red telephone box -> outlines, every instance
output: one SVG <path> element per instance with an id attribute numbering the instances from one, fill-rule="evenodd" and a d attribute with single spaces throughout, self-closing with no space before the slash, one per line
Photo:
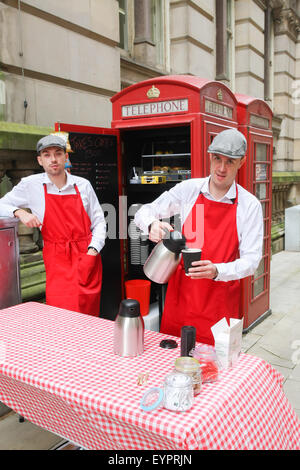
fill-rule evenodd
<path id="1" fill-rule="evenodd" d="M 121 91 L 111 98 L 113 116 L 111 129 L 56 123 L 56 130 L 68 132 L 72 152 L 70 158 L 72 165 L 72 172 L 90 180 L 103 207 L 109 224 L 109 209 L 114 206 L 117 219 L 115 238 L 111 238 L 109 233 L 102 253 L 103 259 L 103 282 L 100 315 L 112 319 L 116 317 L 121 299 L 125 297 L 124 283 L 127 279 L 144 278 L 143 267 L 144 262 L 154 245 L 141 235 L 137 239 L 127 238 L 127 229 L 132 227 L 134 215 L 139 205 L 150 202 L 179 182 L 190 177 L 206 177 L 210 170 L 207 149 L 215 135 L 228 128 L 238 128 L 238 103 L 235 95 L 223 83 L 186 75 L 158 77 L 135 84 Z M 158 301 L 161 314 L 164 301 L 165 286 L 151 283 L 151 303 Z M 251 312 L 252 306 L 248 305 L 250 287 L 247 282 L 243 288 L 245 293 L 241 305 L 241 317 Z M 252 192 L 260 190 L 259 181 L 252 185 L 253 169 L 251 174 L 241 175 L 241 183 Z M 252 141 L 252 132 L 244 134 Z M 253 310 L 261 305 L 253 302 Z M 267 270 L 264 279 L 268 282 Z"/>
<path id="2" fill-rule="evenodd" d="M 246 137 L 248 144 L 246 162 L 239 172 L 239 183 L 258 198 L 262 204 L 264 221 L 264 232 L 263 255 L 262 259 L 254 275 L 241 280 L 242 295 L 241 298 L 241 309 L 244 313 L 244 329 L 248 329 L 271 313 L 269 306 L 270 284 L 271 229 L 272 207 L 272 169 L 273 147 L 272 124 L 272 112 L 268 105 L 262 100 L 240 94 L 236 94 L 237 102 L 238 128 Z"/>
<path id="3" fill-rule="evenodd" d="M 193 76 L 179 75 L 159 77 L 135 84 L 123 90 L 111 98 L 113 109 L 112 129 L 119 129 L 122 146 L 122 176 L 123 194 L 127 194 L 129 211 L 139 207 L 136 205 L 151 202 L 162 193 L 184 179 L 191 177 L 202 177 L 208 175 L 210 170 L 207 148 L 216 134 L 228 128 L 237 127 L 236 99 L 233 93 L 222 83 Z M 150 242 L 142 239 L 140 248 L 136 240 L 129 239 L 125 247 L 124 259 L 129 260 L 124 269 L 126 279 L 145 277 L 143 271 L 143 264 L 147 256 L 143 256 L 144 250 L 149 254 L 154 245 Z M 158 298 L 161 315 L 166 286 L 151 284 L 151 302 Z M 131 228 L 133 223 L 133 211 L 127 219 Z M 139 249 L 142 257 L 139 262 Z M 149 184 L 144 184 L 146 177 Z M 136 176 L 140 176 L 138 184 Z"/>

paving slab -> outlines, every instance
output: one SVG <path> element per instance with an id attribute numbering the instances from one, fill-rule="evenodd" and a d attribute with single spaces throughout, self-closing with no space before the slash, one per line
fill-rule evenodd
<path id="1" fill-rule="evenodd" d="M 288 378 L 293 380 L 296 381 L 300 381 L 300 363 L 299 363 L 291 370 L 289 375 Z"/>
<path id="2" fill-rule="evenodd" d="M 300 417 L 300 381 L 298 381 L 287 379 L 284 383 L 283 388 L 284 392 L 291 404 L 293 404 L 293 407 L 299 417 Z"/>
<path id="3" fill-rule="evenodd" d="M 256 325 L 255 328 L 249 330 L 248 334 L 253 333 L 262 336 L 269 332 L 280 320 L 286 316 L 285 312 L 272 311 L 272 313 L 261 322 Z"/>
<path id="4" fill-rule="evenodd" d="M 258 341 L 261 346 L 278 356 L 288 359 L 292 360 L 293 348 L 293 344 L 298 344 L 296 343 L 300 338 L 300 322 L 296 322 L 292 319 L 287 316 L 285 316 L 264 335 Z"/>
<path id="5" fill-rule="evenodd" d="M 251 329 L 250 331 L 242 336 L 242 345 L 241 349 L 243 353 L 247 353 L 249 349 L 255 345 L 261 338 L 261 335 L 251 332 Z"/>
<path id="6" fill-rule="evenodd" d="M 26 420 L 19 424 L 19 417 L 15 412 L 11 412 L 1 418 L 0 419 L 0 450 L 47 450 L 57 445 L 62 442 L 62 438 L 39 427 Z"/>
<path id="7" fill-rule="evenodd" d="M 280 367 L 288 369 L 292 372 L 294 365 L 291 360 L 283 358 L 275 354 L 261 345 L 257 343 L 254 346 L 247 350 L 247 353 L 257 357 L 259 357 L 264 360 L 270 364 L 275 368 Z"/>

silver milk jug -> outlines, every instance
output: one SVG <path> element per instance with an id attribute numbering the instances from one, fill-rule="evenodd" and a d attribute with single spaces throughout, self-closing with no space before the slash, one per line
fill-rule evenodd
<path id="1" fill-rule="evenodd" d="M 186 239 L 185 239 L 184 235 L 177 231 L 167 231 L 166 236 L 160 241 L 159 241 L 150 254 L 144 265 L 144 274 L 152 281 L 161 284 L 167 283 L 179 264 L 181 257 L 181 250 L 185 248 Z"/>
<path id="2" fill-rule="evenodd" d="M 140 313 L 140 305 L 138 301 L 134 299 L 126 299 L 121 301 L 118 314 L 114 323 L 114 353 L 122 357 L 129 356 L 134 356 L 141 355 L 144 350 L 144 321 Z"/>

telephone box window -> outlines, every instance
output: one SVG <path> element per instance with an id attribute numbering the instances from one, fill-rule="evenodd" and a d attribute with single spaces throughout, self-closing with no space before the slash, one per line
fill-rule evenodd
<path id="1" fill-rule="evenodd" d="M 267 161 L 267 144 L 261 143 L 256 143 L 256 160 L 259 161 Z"/>
<path id="2" fill-rule="evenodd" d="M 258 279 L 254 282 L 254 297 L 256 297 L 263 292 L 264 292 L 264 277 L 262 277 Z"/>

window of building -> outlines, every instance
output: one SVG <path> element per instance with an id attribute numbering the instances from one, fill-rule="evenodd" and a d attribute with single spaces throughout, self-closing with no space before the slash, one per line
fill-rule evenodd
<path id="1" fill-rule="evenodd" d="M 152 0 L 152 9 L 151 7 L 152 15 L 152 39 L 156 47 L 156 56 L 157 64 L 162 65 L 164 62 L 164 15 L 163 0 Z"/>
<path id="2" fill-rule="evenodd" d="M 128 48 L 128 36 L 127 15 L 127 0 L 118 0 L 119 2 L 119 28 L 120 40 L 119 44 L 120 48 L 127 50 Z"/>
<path id="3" fill-rule="evenodd" d="M 234 0 L 216 0 L 216 79 L 219 80 L 225 81 L 228 86 L 234 91 L 234 60 L 235 56 L 234 45 Z"/>
<path id="4" fill-rule="evenodd" d="M 267 7 L 265 11 L 264 39 L 264 98 L 272 108 L 273 92 L 274 85 L 273 81 L 274 69 L 273 71 L 274 53 L 274 22 L 272 14 L 272 9 L 268 1 Z"/>
<path id="5" fill-rule="evenodd" d="M 227 0 L 226 5 L 227 9 L 226 22 L 227 49 L 226 60 L 226 69 L 227 79 L 229 80 L 231 87 L 233 86 L 234 68 L 234 4 L 233 0 Z"/>

